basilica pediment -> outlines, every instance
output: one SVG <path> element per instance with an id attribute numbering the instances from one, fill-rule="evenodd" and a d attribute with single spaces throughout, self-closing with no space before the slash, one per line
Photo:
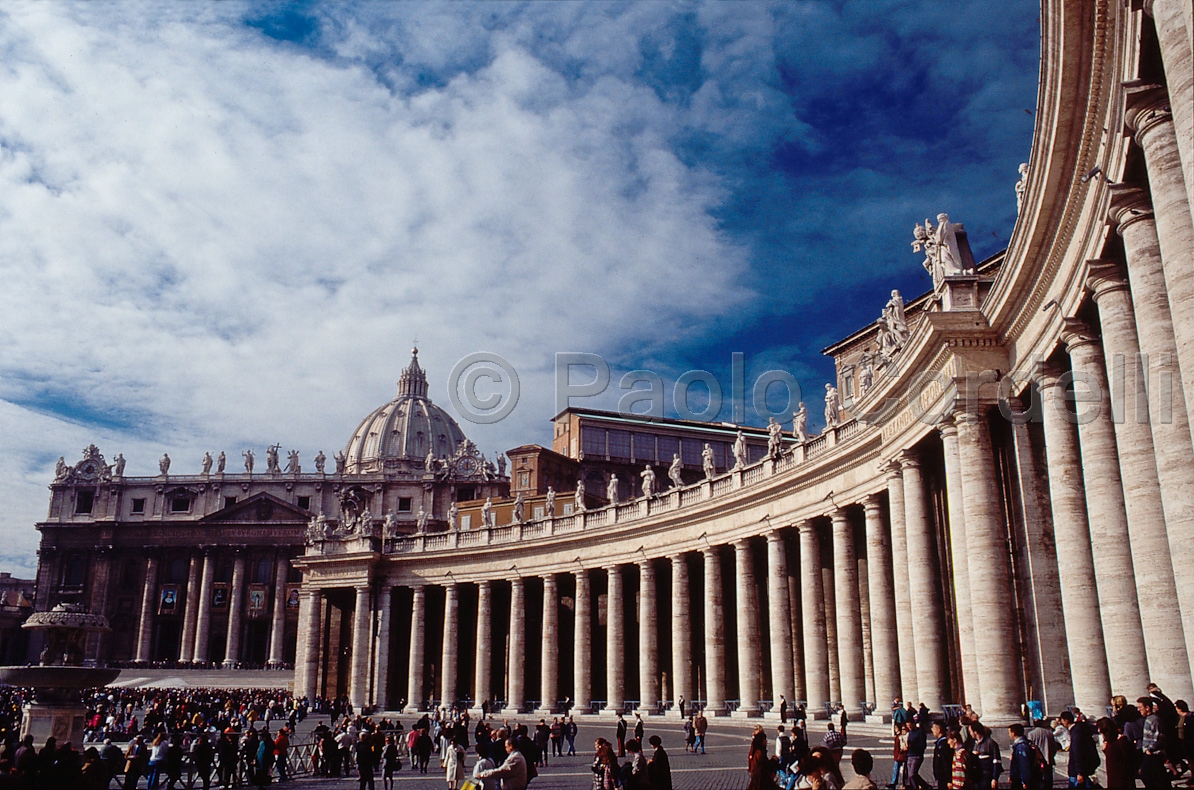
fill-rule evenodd
<path id="1" fill-rule="evenodd" d="M 200 523 L 269 523 L 306 524 L 310 517 L 310 513 L 290 503 L 284 501 L 270 494 L 262 492 L 254 495 L 245 500 L 221 509 L 201 519 Z"/>

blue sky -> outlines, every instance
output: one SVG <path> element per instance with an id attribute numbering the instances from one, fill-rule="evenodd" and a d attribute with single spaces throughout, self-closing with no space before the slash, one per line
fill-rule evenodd
<path id="1" fill-rule="evenodd" d="M 744 352 L 750 376 L 772 367 L 795 373 L 807 396 L 832 375 L 819 349 L 874 319 L 893 286 L 911 297 L 929 285 L 910 246 L 912 224 L 943 211 L 966 224 L 977 257 L 1001 250 L 1014 224 L 1016 166 L 1029 158 L 1040 46 L 1036 3 L 851 2 L 207 4 L 5 3 L 0 18 L 0 269 L 7 285 L 0 297 L 0 493 L 5 501 L 0 569 L 29 573 L 54 461 L 94 441 L 109 458 L 123 451 L 131 474 L 151 474 L 167 449 L 178 472 L 197 471 L 201 453 L 280 443 L 310 456 L 342 446 L 363 415 L 388 399 L 417 335 L 436 401 L 447 406 L 446 377 L 454 362 L 474 350 L 499 352 L 519 370 L 523 396 L 511 417 L 493 426 L 462 425 L 486 451 L 550 439 L 552 361 L 557 350 L 601 353 L 618 373 L 648 367 L 669 380 L 690 367 L 711 370 L 728 390 L 730 353 Z"/>

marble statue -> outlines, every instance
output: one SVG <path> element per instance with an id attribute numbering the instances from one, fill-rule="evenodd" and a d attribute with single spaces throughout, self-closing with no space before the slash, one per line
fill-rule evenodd
<path id="1" fill-rule="evenodd" d="M 744 468 L 748 462 L 747 447 L 745 438 L 743 432 L 739 429 L 732 447 L 735 464 L 735 468 Z"/>
<path id="2" fill-rule="evenodd" d="M 326 536 L 326 528 L 327 524 L 325 515 L 319 514 L 310 519 L 307 526 L 307 543 L 315 543 L 313 542 L 324 540 Z"/>
<path id="3" fill-rule="evenodd" d="M 385 514 L 383 521 L 383 534 L 384 538 L 391 538 L 397 535 L 398 520 L 395 512 L 392 509 Z"/>
<path id="4" fill-rule="evenodd" d="M 297 475 L 301 472 L 301 468 L 299 458 L 299 452 L 296 450 L 292 450 L 288 452 L 288 463 L 285 472 Z"/>
<path id="5" fill-rule="evenodd" d="M 779 457 L 782 450 L 782 427 L 772 416 L 768 423 L 768 454 L 770 458 L 774 459 Z"/>
<path id="6" fill-rule="evenodd" d="M 555 517 L 555 507 L 556 493 L 553 487 L 549 485 L 545 497 L 545 516 L 550 519 Z"/>
<path id="7" fill-rule="evenodd" d="M 497 475 L 496 468 L 493 462 L 486 459 L 483 453 L 481 459 L 481 466 L 484 473 L 484 478 L 487 480 L 493 480 Z"/>
<path id="8" fill-rule="evenodd" d="M 317 472 L 321 474 L 325 472 L 326 457 L 323 451 L 321 449 L 314 459 L 314 464 Z"/>
<path id="9" fill-rule="evenodd" d="M 859 365 L 858 374 L 860 394 L 865 394 L 872 388 L 874 375 L 872 364 L 868 358 L 864 357 Z"/>
<path id="10" fill-rule="evenodd" d="M 905 303 L 898 290 L 893 289 L 884 310 L 888 318 L 888 327 L 898 336 L 901 346 L 908 341 L 910 334 L 905 312 Z"/>
<path id="11" fill-rule="evenodd" d="M 715 473 L 715 467 L 713 451 L 709 443 L 705 443 L 702 452 L 702 466 L 706 480 L 712 479 Z"/>
<path id="12" fill-rule="evenodd" d="M 826 382 L 825 387 L 826 392 L 825 399 L 825 416 L 826 428 L 836 427 L 840 421 L 840 411 L 841 405 L 837 388 Z"/>
<path id="13" fill-rule="evenodd" d="M 267 447 L 267 474 L 280 474 L 281 470 L 279 462 L 279 453 L 280 445 L 271 445 Z"/>
<path id="14" fill-rule="evenodd" d="M 226 466 L 226 455 L 224 451 L 221 451 L 217 457 L 216 468 L 217 474 L 224 474 Z"/>
<path id="15" fill-rule="evenodd" d="M 575 510 L 578 512 L 584 512 L 586 508 L 585 503 L 585 486 L 583 480 L 578 480 L 576 489 L 574 495 Z"/>
<path id="16" fill-rule="evenodd" d="M 617 504 L 619 495 L 618 488 L 618 480 L 616 474 L 612 474 L 606 488 L 606 497 L 609 504 Z"/>
<path id="17" fill-rule="evenodd" d="M 1015 190 L 1017 205 L 1017 213 L 1021 212 L 1028 183 L 1028 176 L 1029 168 L 1028 163 L 1021 163 L 1018 168 L 1019 178 L 1015 185 Z"/>
<path id="18" fill-rule="evenodd" d="M 119 453 L 115 460 L 114 469 L 115 467 L 115 476 L 122 477 L 125 469 L 126 461 L 122 453 Z M 60 464 L 63 459 L 60 458 Z"/>
<path id="19" fill-rule="evenodd" d="M 342 449 L 334 455 L 336 466 L 336 474 L 343 474 L 345 471 L 347 458 Z"/>
<path id="20" fill-rule="evenodd" d="M 424 471 L 427 473 L 434 473 L 435 461 L 433 451 L 428 451 L 424 465 Z"/>
<path id="21" fill-rule="evenodd" d="M 679 454 L 675 453 L 669 466 L 668 475 L 672 483 L 673 487 L 678 488 L 683 487 L 682 470 L 683 465 Z"/>
<path id="22" fill-rule="evenodd" d="M 373 532 L 373 517 L 370 510 L 367 506 L 359 517 L 357 533 L 364 536 L 370 536 Z"/>
<path id="23" fill-rule="evenodd" d="M 516 495 L 513 505 L 512 516 L 512 523 L 517 524 L 523 523 L 525 519 L 525 501 L 521 492 Z"/>
<path id="24" fill-rule="evenodd" d="M 481 515 L 482 527 L 486 528 L 494 526 L 495 522 L 495 516 L 493 512 L 492 497 L 487 497 L 481 509 Z"/>
<path id="25" fill-rule="evenodd" d="M 656 475 L 651 465 L 647 464 L 644 470 L 640 473 L 642 492 L 642 496 L 648 498 L 653 497 L 655 493 L 655 489 Z"/>
<path id="26" fill-rule="evenodd" d="M 941 284 L 945 277 L 973 272 L 973 268 L 967 265 L 958 236 L 964 231 L 962 224 L 950 222 L 948 214 L 941 213 L 937 215 L 938 224 L 935 228 L 930 220 L 926 219 L 924 225 L 916 225 L 914 231 L 913 252 L 919 252 L 923 249 L 926 255 L 923 265 L 932 276 L 935 289 Z"/>
<path id="27" fill-rule="evenodd" d="M 808 411 L 805 403 L 801 401 L 797 410 L 793 415 L 793 435 L 798 443 L 803 444 L 807 442 L 809 438 L 808 431 Z"/>
<path id="28" fill-rule="evenodd" d="M 416 528 L 418 532 L 422 533 L 426 531 L 428 524 L 429 514 L 424 509 L 420 508 L 416 515 Z"/>
<path id="29" fill-rule="evenodd" d="M 449 530 L 455 530 L 458 528 L 459 514 L 459 509 L 456 501 L 454 499 L 450 504 L 448 511 L 448 526 Z"/>
<path id="30" fill-rule="evenodd" d="M 166 452 L 159 461 L 159 468 L 162 475 L 167 475 L 171 464 L 171 460 Z"/>
<path id="31" fill-rule="evenodd" d="M 244 465 L 247 473 L 251 475 L 253 473 L 255 458 L 253 451 L 249 449 L 241 453 L 244 460 Z"/>
<path id="32" fill-rule="evenodd" d="M 210 473 L 213 463 L 213 459 L 209 452 L 205 451 L 203 457 L 201 464 L 202 474 L 206 475 Z"/>
<path id="33" fill-rule="evenodd" d="M 505 477 L 506 475 L 507 459 L 503 452 L 499 452 L 497 459 L 497 473 L 499 477 Z"/>
<path id="34" fill-rule="evenodd" d="M 68 473 L 68 467 L 64 460 L 64 456 L 60 456 L 56 463 L 55 476 L 55 480 L 58 481 L 65 479 Z"/>

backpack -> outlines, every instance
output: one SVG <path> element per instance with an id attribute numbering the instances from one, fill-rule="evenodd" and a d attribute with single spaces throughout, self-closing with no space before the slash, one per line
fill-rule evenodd
<path id="1" fill-rule="evenodd" d="M 1035 788 L 1042 787 L 1045 781 L 1044 777 L 1051 776 L 1051 768 L 1047 760 L 1035 744 L 1028 742 L 1030 753 L 1031 771 L 1030 776 L 1031 786 Z"/>

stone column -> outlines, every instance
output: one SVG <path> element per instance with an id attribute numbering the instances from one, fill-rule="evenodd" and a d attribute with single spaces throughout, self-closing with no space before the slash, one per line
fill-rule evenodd
<path id="1" fill-rule="evenodd" d="M 1134 85 L 1127 89 L 1125 120 L 1144 152 L 1152 204 L 1155 214 L 1156 250 L 1147 228 L 1128 229 L 1125 224 L 1124 243 L 1129 260 L 1160 253 L 1171 322 L 1176 339 L 1176 349 L 1184 392 L 1194 393 L 1194 279 L 1189 276 L 1191 253 L 1194 248 L 1194 221 L 1191 214 L 1194 186 L 1190 179 L 1194 171 L 1187 169 L 1183 179 L 1182 167 L 1191 168 L 1192 161 L 1180 162 L 1177 134 L 1167 92 L 1158 86 Z M 1126 220 L 1142 200 L 1124 200 L 1121 194 L 1113 208 L 1113 216 Z M 1194 397 L 1186 401 L 1188 423 L 1194 423 Z M 1186 136 L 1191 135 L 1188 118 Z M 1191 79 L 1187 65 L 1186 81 Z M 1157 5 L 1171 5 L 1168 1 Z"/>
<path id="2" fill-rule="evenodd" d="M 883 714 L 891 701 L 900 698 L 900 664 L 896 632 L 895 607 L 891 561 L 891 552 L 879 494 L 873 494 L 864 499 L 864 508 L 868 563 L 868 588 L 870 605 L 871 633 L 876 704 L 878 713 Z"/>
<path id="3" fill-rule="evenodd" d="M 271 628 L 269 655 L 267 665 L 271 667 L 278 667 L 284 664 L 284 641 L 285 619 L 289 562 L 288 558 L 284 556 L 279 556 L 276 563 L 274 598 L 274 607 Z"/>
<path id="4" fill-rule="evenodd" d="M 1060 586 L 1067 639 L 1070 650 L 1070 667 L 1076 705 L 1083 710 L 1101 710 L 1111 696 L 1111 690 L 1102 623 L 1099 614 L 1099 601 L 1087 514 L 1077 434 L 1073 426 L 1073 415 L 1066 406 L 1065 383 L 1055 370 L 1040 377 L 1041 407 L 1047 458 L 1050 500 L 1054 524 Z"/>
<path id="5" fill-rule="evenodd" d="M 240 641 L 243 618 L 244 586 L 245 582 L 246 562 L 245 554 L 242 550 L 238 550 L 234 562 L 231 594 L 229 598 L 229 616 L 225 655 L 223 662 L 224 667 L 234 667 L 239 664 L 240 648 Z"/>
<path id="6" fill-rule="evenodd" d="M 939 579 L 938 556 L 928 515 L 923 480 L 920 469 L 919 454 L 913 450 L 905 450 L 901 456 L 908 563 L 908 575 L 912 620 L 913 646 L 916 660 L 918 697 L 932 710 L 940 710 L 944 699 L 944 671 L 942 662 L 944 625 Z M 1010 598 L 1000 598 L 1003 607 Z"/>
<path id="7" fill-rule="evenodd" d="M 371 637 L 370 586 L 366 584 L 358 584 L 355 588 L 355 603 L 352 628 L 352 654 L 350 667 L 349 700 L 355 711 L 359 712 L 369 706 L 369 679 Z"/>
<path id="8" fill-rule="evenodd" d="M 705 599 L 704 603 L 706 706 L 712 715 L 722 715 L 725 709 L 725 629 L 720 559 L 716 547 L 708 547 L 702 550 L 704 565 Z"/>
<path id="9" fill-rule="evenodd" d="M 509 668 L 507 710 L 517 712 L 525 706 L 525 691 L 526 621 L 525 581 L 520 577 L 511 580 L 511 599 L 508 664 Z"/>
<path id="10" fill-rule="evenodd" d="M 862 633 L 857 560 L 853 530 L 845 510 L 838 507 L 832 514 L 832 535 L 834 547 L 835 595 L 837 627 L 838 660 L 843 703 L 851 715 L 862 710 L 861 702 L 865 702 L 865 690 Z"/>
<path id="11" fill-rule="evenodd" d="M 1102 350 L 1087 328 L 1078 322 L 1069 321 L 1063 338 L 1069 350 L 1077 399 L 1084 404 L 1076 416 L 1081 450 L 1083 478 L 1093 484 L 1084 486 L 1093 558 L 1104 634 L 1109 636 L 1106 643 L 1112 690 L 1114 694 L 1132 695 L 1149 682 L 1140 609 L 1136 589 L 1125 504 Z"/>
<path id="12" fill-rule="evenodd" d="M 613 712 L 621 712 L 624 706 L 624 655 L 625 643 L 624 632 L 622 576 L 620 566 L 614 565 L 606 569 L 608 578 L 607 601 L 607 629 L 606 650 L 607 710 Z"/>
<path id="13" fill-rule="evenodd" d="M 1112 404 L 1123 403 L 1123 412 L 1114 423 L 1138 596 L 1153 601 L 1178 602 L 1158 472 L 1158 458 L 1148 422 L 1147 398 L 1133 311 L 1121 268 L 1115 265 L 1092 265 L 1090 278 L 1099 312 L 1104 358 L 1110 361 L 1108 369 Z M 1140 607 L 1150 679 L 1184 699 L 1194 694 L 1180 609 L 1174 605 Z M 1172 491 L 1173 515 L 1183 521 L 1169 525 L 1188 542 L 1192 523 L 1188 507 L 1180 507 L 1190 491 Z M 1171 483 L 1194 475 L 1194 469 L 1187 468 L 1181 477 L 1173 476 Z M 1187 437 L 1186 451 L 1192 450 Z"/>
<path id="14" fill-rule="evenodd" d="M 406 712 L 415 713 L 421 709 L 424 700 L 425 674 L 425 649 L 426 590 L 422 584 L 413 588 L 407 703 Z"/>
<path id="15" fill-rule="evenodd" d="M 773 710 L 778 711 L 781 695 L 788 699 L 790 708 L 795 702 L 792 654 L 791 612 L 789 602 L 787 559 L 787 551 L 782 531 L 775 529 L 767 533 L 768 559 L 767 575 L 768 583 L 768 606 L 771 672 L 771 683 Z"/>
<path id="16" fill-rule="evenodd" d="M 638 617 L 639 621 L 639 681 L 640 693 L 639 710 L 647 713 L 656 713 L 661 698 L 657 618 L 656 583 L 654 570 L 651 560 L 644 560 L 639 563 L 640 585 Z"/>
<path id="17" fill-rule="evenodd" d="M 1189 0 L 1146 0 L 1143 7 L 1153 18 L 1164 66 L 1165 76 L 1170 100 L 1165 103 L 1166 119 L 1174 129 L 1175 135 L 1172 143 L 1175 150 L 1174 160 L 1169 166 L 1174 168 L 1172 180 L 1182 185 L 1189 205 L 1194 206 L 1194 53 L 1194 30 L 1194 16 L 1191 12 Z M 1168 116 L 1172 107 L 1172 121 Z"/>
<path id="18" fill-rule="evenodd" d="M 752 715 L 758 712 L 760 655 L 761 651 L 759 637 L 759 601 L 755 583 L 751 547 L 748 539 L 741 539 L 734 542 L 736 566 L 737 642 L 739 686 L 739 712 Z"/>
<path id="19" fill-rule="evenodd" d="M 152 641 L 154 618 L 154 610 L 158 588 L 158 571 L 159 561 L 157 555 L 151 554 L 147 557 L 146 578 L 139 621 L 138 638 L 136 648 L 136 662 L 145 663 L 150 661 L 152 657 Z"/>
<path id="20" fill-rule="evenodd" d="M 788 593 L 787 597 L 790 613 L 790 625 L 788 631 L 791 635 L 790 650 L 792 658 L 792 670 L 794 685 L 794 695 L 791 702 L 807 700 L 805 661 L 803 639 L 803 618 L 802 611 L 804 603 L 801 599 L 801 572 L 798 544 L 794 564 L 790 553 L 788 559 L 790 569 L 787 581 Z"/>
<path id="21" fill-rule="evenodd" d="M 591 585 L 587 570 L 582 570 L 575 573 L 576 593 L 575 597 L 574 638 L 574 696 L 576 710 L 582 713 L 590 711 L 592 700 L 592 670 Z"/>
<path id="22" fill-rule="evenodd" d="M 295 696 L 312 698 L 318 695 L 318 672 L 320 663 L 322 595 L 319 589 L 300 591 L 300 603 L 299 620 L 300 626 L 299 637 L 300 641 L 298 653 Z"/>
<path id="23" fill-rule="evenodd" d="M 830 698 L 830 702 L 840 702 L 842 698 L 838 657 L 836 591 L 835 575 L 833 567 L 821 567 L 823 602 L 825 612 L 825 620 Z M 832 552 L 832 544 L 828 549 Z"/>
<path id="24" fill-rule="evenodd" d="M 978 659 L 975 650 L 974 625 L 972 615 L 965 523 L 965 512 L 962 489 L 962 477 L 956 427 L 951 420 L 938 427 L 943 444 L 948 510 L 948 528 L 950 539 L 950 556 L 953 572 L 954 599 L 963 677 L 963 701 L 976 705 L 981 698 L 978 674 Z"/>
<path id="25" fill-rule="evenodd" d="M 908 555 L 902 470 L 897 460 L 892 462 L 886 467 L 891 537 L 894 599 L 902 699 L 918 704 L 920 700 L 917 684 L 916 654 L 914 649 L 911 596 L 908 577 Z"/>
<path id="26" fill-rule="evenodd" d="M 829 667 L 825 612 L 820 603 L 824 599 L 822 581 L 819 543 L 813 522 L 805 520 L 797 525 L 799 535 L 802 585 L 802 599 L 805 603 L 802 609 L 807 701 L 810 714 L 824 710 L 829 700 Z"/>
<path id="27" fill-rule="evenodd" d="M 475 668 L 474 701 L 478 709 L 485 701 L 492 701 L 492 616 L 492 583 L 484 579 L 478 583 L 478 609 Z"/>
<path id="28" fill-rule="evenodd" d="M 389 709 L 389 700 L 390 636 L 393 589 L 383 580 L 379 593 L 377 608 L 376 657 L 373 676 L 374 704 L 384 709 Z"/>
<path id="29" fill-rule="evenodd" d="M 451 709 L 457 698 L 456 692 L 458 673 L 459 622 L 459 609 L 458 586 L 455 582 L 449 582 L 445 587 L 445 605 L 440 674 L 441 678 L 440 700 L 443 707 Z"/>
<path id="30" fill-rule="evenodd" d="M 858 596 L 861 619 L 861 629 L 863 669 L 863 675 L 865 694 L 864 699 L 868 701 L 876 700 L 874 680 L 873 649 L 871 634 L 871 621 L 869 605 L 869 593 L 868 562 L 865 556 L 857 559 L 858 590 Z"/>
<path id="31" fill-rule="evenodd" d="M 543 612 L 542 616 L 540 709 L 548 713 L 554 711 L 559 698 L 559 597 L 557 580 L 554 574 L 548 574 L 543 581 Z"/>
<path id="32" fill-rule="evenodd" d="M 211 603 L 216 561 L 215 552 L 209 549 L 204 551 L 204 560 L 201 585 L 199 595 L 193 659 L 194 663 L 206 663 L 209 659 L 209 650 L 211 626 Z"/>
<path id="33" fill-rule="evenodd" d="M 979 662 L 981 714 L 990 727 L 1020 719 L 1020 708 L 1024 695 L 1018 668 L 1020 655 L 1014 612 L 1008 602 L 1013 601 L 1008 532 L 1003 521 L 989 427 L 983 413 L 963 411 L 955 414 L 958 431 L 959 456 L 961 467 L 973 622 L 980 625 L 974 631 L 976 655 L 990 658 Z"/>
<path id="34" fill-rule="evenodd" d="M 1174 368 L 1179 357 L 1156 227 L 1147 196 L 1141 189 L 1116 184 L 1112 189 L 1112 214 L 1124 243 L 1133 305 L 1141 352 L 1148 358 L 1150 387 L 1149 412 L 1168 539 L 1186 640 L 1187 654 L 1194 655 L 1194 544 L 1187 537 L 1194 533 L 1194 458 L 1189 417 L 1190 398 Z"/>
<path id="35" fill-rule="evenodd" d="M 692 691 L 692 680 L 691 621 L 688 569 L 684 554 L 671 557 L 672 579 L 672 690 L 673 701 L 678 705 L 680 697 L 690 703 L 694 698 Z"/>
<path id="36" fill-rule="evenodd" d="M 179 657 L 179 661 L 183 663 L 189 663 L 193 661 L 200 589 L 200 582 L 203 560 L 202 555 L 191 555 L 186 592 L 184 619 Z"/>

